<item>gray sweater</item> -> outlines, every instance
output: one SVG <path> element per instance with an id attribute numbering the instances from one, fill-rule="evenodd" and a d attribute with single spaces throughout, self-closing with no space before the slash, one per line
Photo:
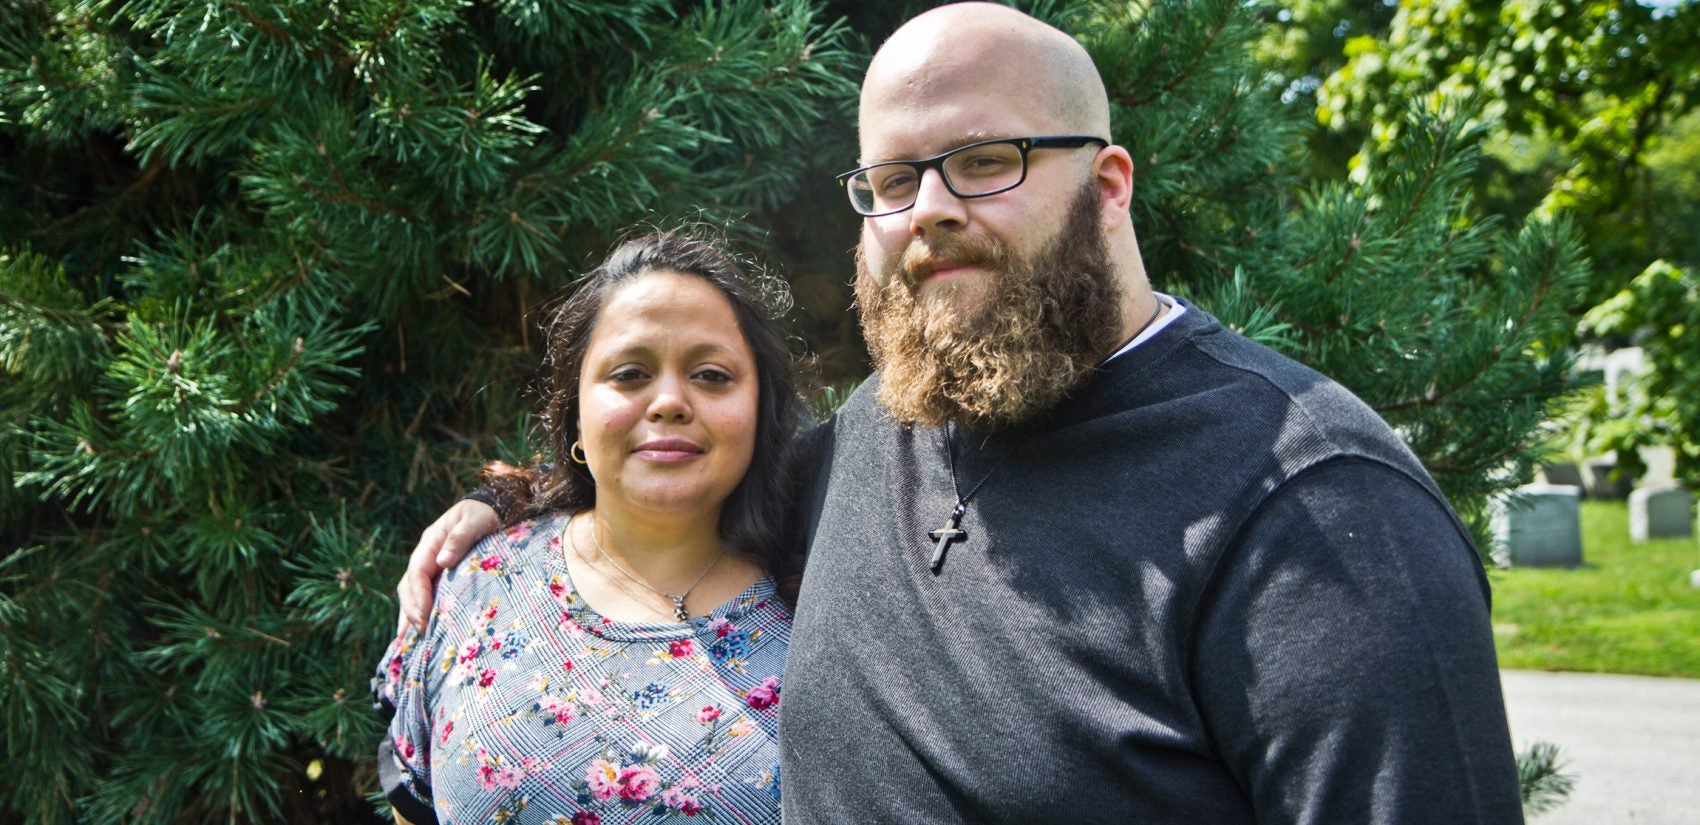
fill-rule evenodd
<path id="1" fill-rule="evenodd" d="M 1464 530 L 1419 463 L 1382 421 L 1339 384 L 1241 337 L 1194 308 L 1156 336 L 1120 358 L 1045 420 L 1015 431 L 957 435 L 956 479 L 964 493 L 988 473 L 938 574 L 931 573 L 928 531 L 942 526 L 955 502 L 943 431 L 896 426 L 873 400 L 876 376 L 810 437 L 818 468 L 800 503 L 810 552 L 795 622 L 781 714 L 783 807 L 791 825 L 814 822 L 1475 823 L 1523 821 L 1490 630 L 1486 578 Z"/>

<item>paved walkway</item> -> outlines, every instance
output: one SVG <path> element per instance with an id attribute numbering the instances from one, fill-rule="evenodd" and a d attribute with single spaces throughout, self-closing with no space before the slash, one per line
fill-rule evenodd
<path id="1" fill-rule="evenodd" d="M 1533 825 L 1691 825 L 1700 822 L 1700 680 L 1593 674 L 1555 673 L 1502 670 L 1502 681 L 1513 742 L 1519 753 L 1536 740 L 1558 744 L 1562 763 L 1578 782 L 1567 803 L 1531 821 Z"/>

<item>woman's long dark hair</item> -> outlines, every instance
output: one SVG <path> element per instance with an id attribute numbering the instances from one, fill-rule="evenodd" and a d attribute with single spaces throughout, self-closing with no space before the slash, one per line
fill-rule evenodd
<path id="1" fill-rule="evenodd" d="M 788 307 L 788 292 L 780 280 L 757 281 L 734 258 L 715 245 L 677 232 L 658 232 L 624 242 L 580 282 L 575 292 L 552 313 L 547 332 L 545 423 L 555 458 L 551 468 L 526 469 L 495 462 L 486 469 L 486 478 L 499 494 L 512 496 L 528 515 L 557 510 L 578 511 L 595 505 L 596 487 L 586 467 L 568 459 L 580 414 L 579 375 L 598 318 L 609 296 L 623 285 L 652 272 L 667 271 L 699 278 L 725 297 L 733 311 L 740 333 L 753 352 L 758 376 L 758 408 L 754 450 L 749 469 L 721 507 L 719 536 L 728 546 L 757 560 L 779 584 L 787 601 L 793 600 L 802 557 L 785 532 L 786 482 L 782 467 L 787 447 L 795 434 L 801 405 L 794 386 L 793 354 L 768 318 Z"/>

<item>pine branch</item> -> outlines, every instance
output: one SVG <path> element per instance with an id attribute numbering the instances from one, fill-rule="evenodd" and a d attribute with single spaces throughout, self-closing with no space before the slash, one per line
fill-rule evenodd
<path id="1" fill-rule="evenodd" d="M 293 48 L 302 48 L 303 44 L 288 31 L 266 19 L 253 9 L 243 3 L 225 0 L 225 5 L 234 12 L 238 17 L 264 36 L 280 45 Z M 354 66 L 359 62 L 356 58 L 339 49 L 335 50 L 324 46 L 304 47 L 301 53 L 310 58 L 322 58 L 346 66 Z"/>
<path id="2" fill-rule="evenodd" d="M 1171 73 L 1167 79 L 1160 83 L 1154 83 L 1149 73 L 1160 65 L 1156 60 L 1146 63 L 1147 74 L 1139 76 L 1134 83 L 1111 90 L 1111 100 L 1129 108 L 1137 108 L 1166 97 L 1193 79 L 1206 62 L 1218 40 L 1241 12 L 1231 3 L 1224 3 L 1216 6 L 1217 12 L 1201 43 L 1194 47 L 1191 59 L 1185 66 Z M 1126 68 L 1125 58 L 1117 63 L 1115 75 L 1120 76 Z M 1135 90 L 1155 88 L 1151 94 L 1141 94 Z M 1147 27 L 1146 31 L 1155 31 L 1155 27 Z"/>

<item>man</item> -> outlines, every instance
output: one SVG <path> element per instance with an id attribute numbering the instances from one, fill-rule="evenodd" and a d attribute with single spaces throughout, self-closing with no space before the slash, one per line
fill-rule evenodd
<path id="1" fill-rule="evenodd" d="M 818 469 L 798 504 L 809 553 L 784 685 L 781 722 L 783 802 L 787 822 L 880 822 L 1493 823 L 1522 821 L 1490 630 L 1486 580 L 1464 531 L 1416 459 L 1365 405 L 1328 379 L 1224 330 L 1212 317 L 1150 289 L 1129 215 L 1134 163 L 1110 138 L 1106 93 L 1087 54 L 1067 35 L 1006 7 L 971 2 L 934 9 L 903 25 L 874 56 L 862 89 L 859 125 L 863 167 L 841 178 L 862 221 L 857 298 L 877 373 L 805 441 Z M 437 541 L 462 516 L 452 512 L 422 540 L 404 589 L 427 586 Z M 464 534 L 489 529 L 487 510 L 461 527 Z"/>

